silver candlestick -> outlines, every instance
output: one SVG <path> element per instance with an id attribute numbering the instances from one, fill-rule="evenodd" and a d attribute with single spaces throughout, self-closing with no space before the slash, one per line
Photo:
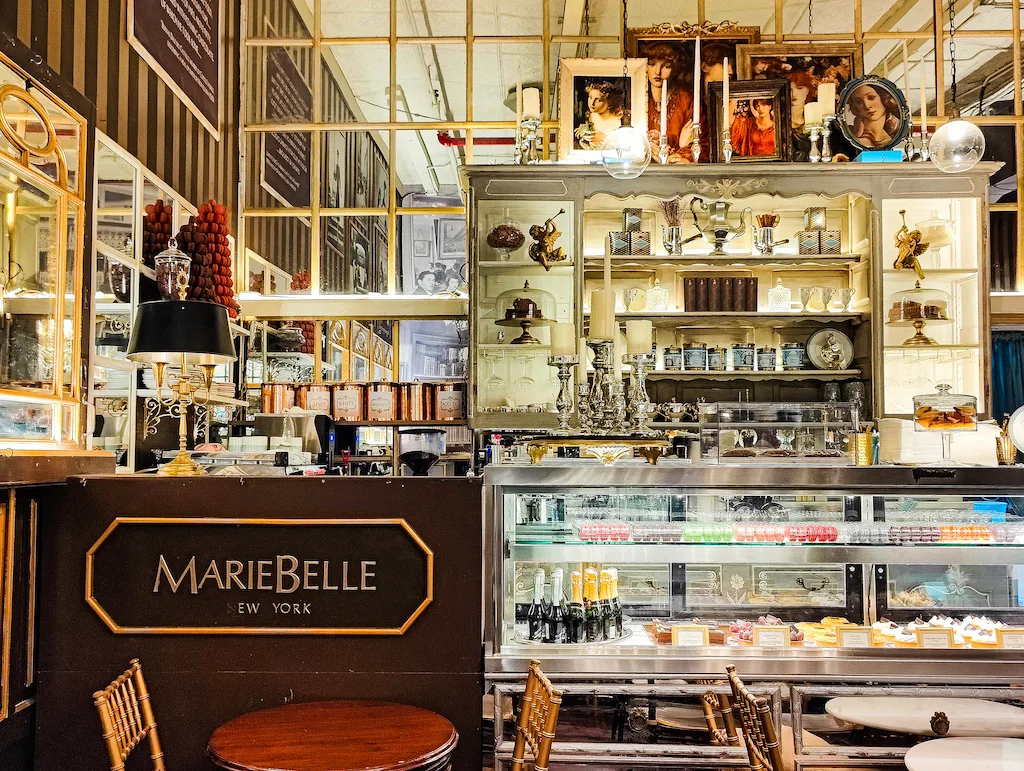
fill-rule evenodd
<path id="1" fill-rule="evenodd" d="M 626 354 L 623 358 L 623 362 L 631 365 L 633 371 L 629 395 L 628 410 L 630 417 L 630 427 L 634 433 L 645 435 L 653 433 L 647 426 L 648 417 L 651 412 L 651 403 L 646 388 L 646 376 L 648 371 L 653 368 L 655 361 L 655 354 L 640 353 L 638 354 Z"/>
<path id="2" fill-rule="evenodd" d="M 562 434 L 570 434 L 570 424 L 573 412 L 574 403 L 572 390 L 570 383 L 572 376 L 572 367 L 579 363 L 578 355 L 553 355 L 548 357 L 547 362 L 549 366 L 557 367 L 560 385 L 555 404 L 558 411 L 559 427 L 557 433 Z"/>
<path id="3" fill-rule="evenodd" d="M 723 155 L 725 163 L 730 163 L 733 153 L 733 149 L 731 143 L 731 136 L 730 129 L 726 128 L 722 133 L 723 141 Z"/>
<path id="4" fill-rule="evenodd" d="M 836 119 L 836 115 L 823 115 L 822 132 L 822 147 L 821 160 L 824 162 L 831 162 L 833 156 L 830 141 L 830 136 L 832 132 L 831 125 Z"/>
<path id="5" fill-rule="evenodd" d="M 624 405 L 619 411 L 616 401 L 616 386 L 622 387 L 614 369 L 616 365 L 614 358 L 614 344 L 613 340 L 597 339 L 589 339 L 586 344 L 594 351 L 594 373 L 588 395 L 587 404 L 591 430 L 595 433 L 609 434 L 621 430 L 624 416 Z"/>
<path id="6" fill-rule="evenodd" d="M 582 434 L 590 434 L 593 430 L 592 417 L 590 412 L 589 395 L 590 386 L 586 383 L 579 383 L 577 389 L 577 407 L 579 418 L 579 427 Z"/>
<path id="7" fill-rule="evenodd" d="M 821 124 L 813 124 L 804 126 L 804 132 L 809 134 L 811 142 L 810 152 L 808 158 L 811 163 L 817 163 L 821 161 L 822 157 L 818 142 L 821 136 L 823 128 Z"/>
<path id="8" fill-rule="evenodd" d="M 700 140 L 700 125 L 696 123 L 693 126 L 693 137 L 691 143 L 691 148 L 693 156 L 693 163 L 699 163 L 701 153 Z"/>
<path id="9" fill-rule="evenodd" d="M 668 165 L 669 149 L 668 138 L 665 134 L 661 134 L 659 141 L 659 154 L 658 152 L 659 162 L 663 165 Z"/>
<path id="10" fill-rule="evenodd" d="M 929 136 L 927 130 L 924 130 L 921 135 L 921 149 L 920 153 L 922 161 L 927 161 L 930 159 Z"/>
<path id="11" fill-rule="evenodd" d="M 541 123 L 540 119 L 530 118 L 522 120 L 522 137 L 517 144 L 515 152 L 515 163 L 520 164 L 527 164 L 538 163 L 541 158 L 541 141 L 538 133 Z"/>

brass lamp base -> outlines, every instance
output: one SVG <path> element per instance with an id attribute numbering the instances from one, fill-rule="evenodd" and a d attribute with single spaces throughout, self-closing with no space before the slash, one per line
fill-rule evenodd
<path id="1" fill-rule="evenodd" d="M 172 461 L 160 467 L 156 472 L 158 476 L 186 477 L 207 475 L 207 471 L 204 468 L 194 461 L 186 450 L 180 450 Z"/>

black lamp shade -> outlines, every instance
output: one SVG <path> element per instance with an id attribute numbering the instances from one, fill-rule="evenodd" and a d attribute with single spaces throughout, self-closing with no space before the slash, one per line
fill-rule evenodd
<path id="1" fill-rule="evenodd" d="M 160 300 L 140 304 L 133 325 L 126 358 L 135 361 L 180 365 L 184 354 L 186 363 L 195 365 L 228 363 L 236 359 L 230 331 L 227 309 L 217 303 L 177 300 Z"/>

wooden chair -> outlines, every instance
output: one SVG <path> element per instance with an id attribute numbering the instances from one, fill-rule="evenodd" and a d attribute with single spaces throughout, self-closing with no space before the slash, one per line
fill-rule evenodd
<path id="1" fill-rule="evenodd" d="M 157 727 L 148 691 L 145 684 L 139 660 L 133 659 L 129 668 L 102 691 L 93 693 L 94 702 L 98 710 L 101 724 L 110 759 L 111 771 L 122 771 L 129 755 L 144 738 L 149 737 L 150 751 L 154 771 L 166 771 L 161 748 L 157 733 Z"/>
<path id="2" fill-rule="evenodd" d="M 748 754 L 749 764 L 751 771 L 783 771 L 784 767 L 778 734 L 774 725 L 767 699 L 751 695 L 736 673 L 734 664 L 726 667 L 733 696 L 733 713 L 738 716 Z"/>
<path id="3" fill-rule="evenodd" d="M 516 737 L 511 762 L 512 771 L 522 771 L 526 760 L 527 747 L 533 756 L 535 771 L 547 771 L 552 742 L 554 737 L 562 695 L 561 691 L 554 689 L 550 681 L 542 672 L 538 661 L 532 660 L 530 666 L 525 689 L 520 708 L 520 714 L 516 726 Z"/>
<path id="4" fill-rule="evenodd" d="M 701 696 L 701 703 L 712 746 L 740 746 L 741 741 L 737 731 L 732 705 L 727 694 L 721 694 L 710 691 Z M 722 717 L 723 728 L 718 726 L 718 715 Z"/>

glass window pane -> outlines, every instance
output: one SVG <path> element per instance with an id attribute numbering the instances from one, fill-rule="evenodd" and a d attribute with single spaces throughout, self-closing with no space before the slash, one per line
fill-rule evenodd
<path id="1" fill-rule="evenodd" d="M 397 290 L 403 294 L 431 295 L 465 292 L 468 281 L 465 219 L 462 215 L 440 214 L 403 216 L 399 218 L 399 249 L 400 279 Z M 418 194 L 404 197 L 404 206 L 425 207 L 433 205 L 446 206 L 461 206 L 461 200 L 456 197 L 443 197 Z"/>
<path id="2" fill-rule="evenodd" d="M 273 122 L 277 123 L 310 121 L 312 117 L 312 49 L 300 47 L 265 46 L 248 48 L 246 58 L 246 79 L 247 87 L 245 117 L 247 123 Z"/>
<path id="3" fill-rule="evenodd" d="M 298 217 L 248 217 L 246 221 L 246 263 L 248 267 L 248 283 L 251 291 L 258 291 L 259 281 L 256 277 L 262 270 L 262 295 L 308 294 L 310 285 L 310 227 L 307 219 Z M 245 303 L 243 298 L 241 304 L 244 310 Z"/>
<path id="4" fill-rule="evenodd" d="M 524 0 L 514 3 L 501 2 L 501 0 L 473 0 L 473 16 L 474 34 L 479 36 L 518 35 L 542 35 L 543 27 L 542 0 Z M 581 34 L 582 22 L 577 30 L 564 34 Z M 564 7 L 564 3 L 552 2 L 551 7 Z"/>
<path id="5" fill-rule="evenodd" d="M 248 208 L 308 208 L 310 204 L 310 176 L 311 136 L 309 132 L 277 132 L 273 133 L 250 133 L 243 135 L 246 151 L 247 180 L 245 203 Z"/>
<path id="6" fill-rule="evenodd" d="M 387 37 L 390 33 L 390 25 L 389 0 L 322 0 L 321 9 L 321 34 L 325 37 Z M 410 34 L 403 31 L 400 24 L 399 34 Z"/>
<path id="7" fill-rule="evenodd" d="M 1017 291 L 1018 216 L 1016 211 L 995 211 L 990 213 L 991 286 L 992 291 Z"/>
<path id="8" fill-rule="evenodd" d="M 986 151 L 983 160 L 1004 163 L 1003 167 L 990 177 L 989 194 L 989 203 L 1014 203 L 1018 202 L 1016 146 L 1016 129 L 1012 126 L 983 126 L 982 131 L 986 139 Z"/>
<path id="9" fill-rule="evenodd" d="M 466 117 L 466 46 L 462 44 L 439 44 L 433 45 L 412 44 L 398 46 L 397 53 L 398 92 L 397 97 L 397 121 L 463 121 Z"/>
<path id="10" fill-rule="evenodd" d="M 958 34 L 955 39 L 957 80 L 958 88 L 957 101 L 964 115 L 977 115 L 986 113 L 985 107 L 991 107 L 995 102 L 1004 101 L 1012 105 L 1013 93 L 1013 60 L 1012 37 L 971 38 Z M 948 100 L 951 96 L 949 92 L 952 82 L 952 61 L 949 56 L 947 39 L 945 55 L 945 84 Z M 946 108 L 952 110 L 951 99 Z"/>
<path id="11" fill-rule="evenodd" d="M 312 34 L 292 0 L 250 0 L 247 12 L 247 37 L 282 38 L 297 38 L 312 39 Z"/>
<path id="12" fill-rule="evenodd" d="M 373 122 L 385 122 L 389 121 L 390 50 L 387 45 L 359 45 L 335 46 L 325 50 L 324 57 L 326 64 L 338 73 L 337 82 L 347 82 L 355 101 L 348 106 L 352 113 L 351 120 Z"/>
<path id="13" fill-rule="evenodd" d="M 521 81 L 525 87 L 541 87 L 543 56 L 542 44 L 478 44 L 474 46 L 473 77 L 473 119 L 479 121 L 515 121 L 517 82 Z"/>
<path id="14" fill-rule="evenodd" d="M 864 32 L 930 32 L 934 7 L 934 0 L 914 0 L 914 2 L 893 4 L 885 3 L 864 3 L 862 22 Z"/>
<path id="15" fill-rule="evenodd" d="M 810 33 L 815 35 L 826 34 L 846 34 L 853 40 L 854 24 L 854 3 L 847 0 L 792 0 L 786 0 L 783 11 L 783 28 L 786 35 Z"/>
<path id="16" fill-rule="evenodd" d="M 98 242 L 120 252 L 124 249 L 129 239 L 135 240 L 135 194 L 136 172 L 132 165 L 101 143 L 97 143 L 96 156 L 96 237 Z"/>

